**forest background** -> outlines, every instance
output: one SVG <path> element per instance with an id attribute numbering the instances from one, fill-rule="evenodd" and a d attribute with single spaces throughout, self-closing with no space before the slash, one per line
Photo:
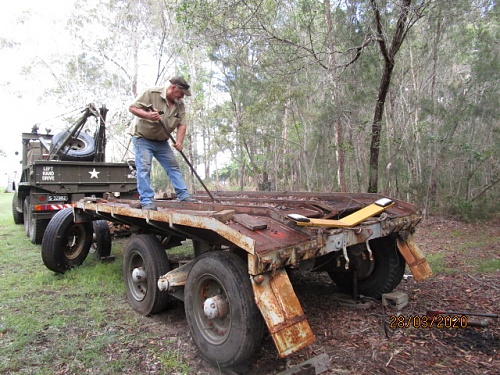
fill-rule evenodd
<path id="1" fill-rule="evenodd" d="M 189 131 L 184 150 L 211 189 L 338 192 L 377 192 L 418 204 L 425 214 L 454 214 L 468 220 L 491 217 L 500 211 L 499 40 L 499 14 L 496 0 L 164 0 L 75 0 L 64 4 L 65 13 L 56 6 L 49 9 L 54 17 L 63 15 L 63 21 L 52 25 L 58 36 L 51 42 L 63 47 L 16 60 L 11 60 L 9 78 L 1 80 L 2 93 L 20 102 L 34 95 L 40 108 L 57 108 L 54 118 L 70 127 L 79 116 L 78 110 L 90 102 L 108 106 L 108 159 L 115 162 L 131 156 L 126 130 L 131 120 L 128 105 L 145 87 L 166 84 L 173 75 L 182 75 L 191 83 L 193 96 L 187 99 Z M 28 9 L 10 19 L 10 33 L 0 33 L 0 51 L 4 67 L 9 58 L 20 54 L 30 25 L 39 16 Z M 170 184 L 164 172 L 155 164 L 153 178 L 156 190 L 166 190 Z M 26 113 L 15 118 L 16 139 L 8 142 L 20 145 L 20 132 L 29 131 L 34 123 L 23 123 Z M 0 156 L 9 157 L 10 149 L 0 142 Z M 188 180 L 192 190 L 200 188 L 192 175 Z M 47 39 L 44 28 L 35 31 L 41 40 Z M 29 83 L 29 89 L 19 89 L 18 80 Z M 55 125 L 49 121 L 40 124 L 41 130 Z M 180 160 L 185 176 L 190 172 Z"/>

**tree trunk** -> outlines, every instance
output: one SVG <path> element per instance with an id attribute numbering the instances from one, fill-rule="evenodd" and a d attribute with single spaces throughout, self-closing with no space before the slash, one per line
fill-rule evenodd
<path id="1" fill-rule="evenodd" d="M 368 192 L 371 193 L 376 193 L 378 190 L 378 169 L 379 161 L 380 143 L 382 123 L 386 98 L 389 90 L 391 77 L 392 76 L 393 66 L 385 64 L 383 75 L 380 83 L 372 126 L 372 135 L 370 149 L 369 185 Z"/>
<path id="2" fill-rule="evenodd" d="M 328 57 L 328 70 L 331 86 L 331 94 L 332 102 L 335 106 L 338 100 L 336 79 L 334 75 L 334 70 L 336 65 L 335 54 L 335 44 L 333 30 L 333 25 L 330 0 L 325 0 L 325 13 L 327 29 Z M 338 119 L 334 122 L 335 143 L 336 147 L 335 149 L 337 165 L 337 177 L 341 193 L 347 191 L 347 188 L 345 172 L 345 157 L 343 141 L 344 143 L 344 131 L 342 122 L 339 115 L 337 113 L 334 118 Z"/>
<path id="3" fill-rule="evenodd" d="M 384 60 L 384 67 L 382 76 L 379 87 L 372 126 L 372 135 L 370 149 L 370 164 L 368 192 L 375 193 L 378 191 L 378 170 L 380 147 L 381 130 L 385 103 L 390 84 L 395 62 L 395 57 L 400 48 L 408 30 L 412 26 L 408 24 L 408 15 L 412 0 L 401 0 L 400 7 L 400 11 L 390 46 L 388 46 L 384 35 L 388 34 L 383 29 L 379 6 L 376 0 L 370 0 L 371 6 L 375 16 L 376 36 L 379 47 Z"/>

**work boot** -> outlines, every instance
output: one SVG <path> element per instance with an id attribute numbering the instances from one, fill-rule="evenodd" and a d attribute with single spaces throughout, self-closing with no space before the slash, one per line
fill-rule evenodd
<path id="1" fill-rule="evenodd" d="M 156 205 L 152 203 L 147 203 L 149 204 L 142 205 L 142 209 L 145 210 L 152 210 L 157 211 L 157 209 Z"/>

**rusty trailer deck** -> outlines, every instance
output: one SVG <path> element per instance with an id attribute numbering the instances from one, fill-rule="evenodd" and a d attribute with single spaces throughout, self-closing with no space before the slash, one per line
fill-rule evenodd
<path id="1" fill-rule="evenodd" d="M 178 202 L 174 199 L 154 200 L 159 211 L 147 211 L 137 208 L 137 201 L 113 199 L 93 201 L 83 200 L 78 203 L 75 208 L 77 214 L 84 213 L 114 222 L 130 225 L 138 233 L 151 233 L 162 235 L 172 234 L 208 244 L 212 247 L 237 246 L 252 255 L 255 261 L 249 265 L 249 273 L 254 275 L 274 269 L 287 266 L 297 266 L 301 261 L 324 255 L 372 239 L 386 236 L 394 232 L 412 231 L 421 219 L 416 207 L 406 202 L 394 200 L 395 204 L 377 217 L 371 218 L 352 228 L 331 228 L 301 227 L 286 216 L 290 214 L 298 214 L 311 218 L 340 219 L 384 197 L 378 194 L 335 193 L 327 194 L 321 193 L 219 192 L 216 196 L 219 202 L 212 202 L 208 196 L 200 194 L 194 196 L 200 203 L 190 203 Z"/>
<path id="2" fill-rule="evenodd" d="M 179 202 L 170 198 L 154 200 L 158 211 L 142 210 L 136 201 L 113 199 L 81 200 L 74 208 L 75 223 L 101 219 L 129 225 L 132 231 L 138 234 L 152 234 L 168 238 L 194 240 L 195 260 L 219 253 L 221 249 L 231 253 L 246 254 L 246 264 L 251 284 L 252 303 L 257 306 L 275 343 L 279 356 L 284 357 L 312 343 L 314 336 L 286 272 L 288 267 L 327 272 L 347 271 L 358 264 L 361 270 L 372 272 L 374 262 L 385 263 L 387 258 L 397 259 L 376 277 L 383 278 L 395 264 L 399 270 L 396 278 L 403 276 L 404 266 L 398 259 L 397 251 L 380 249 L 387 246 L 383 239 L 391 238 L 390 247 L 397 248 L 418 281 L 427 278 L 431 273 L 425 260 L 412 240 L 412 234 L 421 217 L 416 206 L 396 199 L 380 213 L 350 227 L 303 225 L 290 217 L 301 215 L 306 218 L 335 222 L 359 211 L 386 197 L 378 194 L 337 193 L 217 192 L 215 201 L 205 194 L 195 194 L 196 203 Z M 225 360 L 218 357 L 220 336 L 229 335 L 226 325 L 230 302 L 227 294 L 205 293 L 211 287 L 209 282 L 200 290 L 189 284 L 192 271 L 199 262 L 192 261 L 157 277 L 158 289 L 185 301 L 188 321 L 194 321 L 193 337 L 200 336 L 196 342 L 203 356 L 213 363 L 221 363 Z M 142 268 L 131 264 L 128 287 L 134 287 L 144 275 Z M 384 288 L 395 288 L 392 280 Z M 345 282 L 341 275 L 335 282 Z M 198 298 L 192 308 L 192 298 Z M 227 261 L 216 255 L 214 259 Z M 244 303 L 244 297 L 236 303 Z"/>

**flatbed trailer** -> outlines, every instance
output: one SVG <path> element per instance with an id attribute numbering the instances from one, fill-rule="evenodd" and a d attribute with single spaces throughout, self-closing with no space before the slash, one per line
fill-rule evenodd
<path id="1" fill-rule="evenodd" d="M 90 246 L 91 224 L 93 220 L 104 220 L 129 225 L 133 234 L 123 254 L 123 274 L 129 303 L 139 313 L 147 315 L 163 311 L 174 297 L 183 301 L 192 337 L 202 356 L 210 362 L 222 367 L 232 367 L 248 362 L 260 344 L 266 326 L 273 339 L 279 355 L 284 358 L 314 342 L 314 336 L 287 274 L 287 268 L 297 268 L 305 272 L 327 272 L 340 289 L 355 296 L 362 295 L 378 298 L 394 289 L 402 279 L 407 264 L 417 281 L 427 278 L 433 273 L 413 240 L 413 234 L 422 217 L 414 205 L 377 194 L 349 193 L 259 192 L 216 192 L 216 198 L 200 193 L 193 195 L 197 203 L 178 202 L 174 199 L 155 200 L 158 211 L 142 210 L 136 201 L 120 199 L 82 199 L 71 209 L 62 211 L 49 223 L 42 247 L 42 256 L 47 268 L 61 273 L 82 263 Z M 185 239 L 193 240 L 194 259 L 173 265 L 169 260 L 167 248 L 178 245 Z"/>

